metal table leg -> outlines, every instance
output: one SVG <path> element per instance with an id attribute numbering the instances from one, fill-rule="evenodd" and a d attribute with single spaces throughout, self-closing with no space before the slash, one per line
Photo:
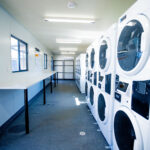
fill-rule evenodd
<path id="1" fill-rule="evenodd" d="M 58 71 L 57 73 L 57 86 L 58 84 Z"/>
<path id="2" fill-rule="evenodd" d="M 47 104 L 46 103 L 46 93 L 45 84 L 45 80 L 43 80 L 43 105 Z"/>
<path id="3" fill-rule="evenodd" d="M 54 75 L 54 87 L 56 87 L 56 72 Z"/>
<path id="4" fill-rule="evenodd" d="M 24 92 L 24 98 L 25 112 L 25 126 L 26 134 L 30 133 L 29 132 L 29 118 L 28 105 L 28 89 L 25 89 Z"/>
<path id="5" fill-rule="evenodd" d="M 52 75 L 50 78 L 50 88 L 51 94 L 53 92 L 52 81 Z"/>

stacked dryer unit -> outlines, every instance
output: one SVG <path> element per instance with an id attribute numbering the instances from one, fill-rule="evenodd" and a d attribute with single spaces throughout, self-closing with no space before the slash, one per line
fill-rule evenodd
<path id="1" fill-rule="evenodd" d="M 92 84 L 91 81 L 91 76 L 90 61 L 90 57 L 91 49 L 92 49 L 91 45 L 87 48 L 86 55 L 86 78 L 85 89 L 86 99 L 88 107 L 90 107 L 90 102 L 91 104 L 90 99 L 90 93 L 89 95 L 90 91 L 90 88 Z"/>
<path id="2" fill-rule="evenodd" d="M 86 86 L 88 86 L 87 103 L 95 119 L 97 118 L 96 113 L 96 107 L 95 109 L 96 105 L 95 100 L 97 96 L 96 93 L 97 95 L 97 64 L 96 55 L 97 55 L 96 51 L 97 45 L 97 41 L 93 42 L 88 48 L 87 51 L 88 57 L 89 55 L 88 59 L 88 63 L 89 61 L 88 66 L 89 64 L 87 74 L 88 85 Z"/>
<path id="3" fill-rule="evenodd" d="M 114 124 L 113 131 L 113 150 L 150 150 L 150 146 L 149 142 L 150 136 L 150 0 L 139 0 L 119 19 L 118 28 L 118 32 L 116 52 L 116 86 L 114 103 L 114 107 L 113 124 Z"/>
<path id="4" fill-rule="evenodd" d="M 98 82 L 98 86 L 96 102 L 97 104 L 96 108 L 97 116 L 97 122 L 100 128 L 100 129 L 111 148 L 113 141 L 112 137 L 113 123 L 113 102 L 114 104 L 113 97 L 114 93 L 115 73 L 115 68 L 114 64 L 115 60 L 115 45 L 117 33 L 117 24 L 114 24 L 106 31 L 100 39 L 99 42 L 98 54 L 96 59 L 97 59 L 99 63 L 98 68 L 98 79 L 97 77 Z"/>
<path id="5" fill-rule="evenodd" d="M 85 72 L 85 91 L 86 101 L 88 102 L 89 97 L 88 93 L 89 87 L 88 74 L 89 67 L 88 69 L 89 65 L 89 54 L 87 49 L 86 54 L 85 67 L 86 65 Z"/>
<path id="6" fill-rule="evenodd" d="M 77 86 L 79 89 L 81 93 L 85 93 L 85 79 L 86 65 L 86 54 L 81 54 L 76 58 L 76 62 L 75 77 Z"/>

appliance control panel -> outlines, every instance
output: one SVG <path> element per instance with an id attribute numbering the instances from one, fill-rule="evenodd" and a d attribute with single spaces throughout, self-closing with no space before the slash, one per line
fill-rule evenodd
<path id="1" fill-rule="evenodd" d="M 121 94 L 118 92 L 120 91 L 124 93 L 126 93 L 127 89 L 128 89 L 129 83 L 124 82 L 120 81 L 120 79 L 119 75 L 116 75 L 115 86 L 115 99 L 120 102 L 121 102 L 121 98 L 122 98 Z"/>
<path id="2" fill-rule="evenodd" d="M 121 94 L 120 94 L 116 92 L 115 93 L 115 99 L 119 102 L 121 102 Z"/>
<path id="3" fill-rule="evenodd" d="M 129 84 L 124 82 L 119 81 L 118 86 L 118 88 L 117 89 L 123 92 L 126 92 Z"/>
<path id="4" fill-rule="evenodd" d="M 123 82 L 119 80 L 119 76 L 117 74 L 116 76 L 115 86 L 116 92 L 118 90 L 124 92 L 126 92 L 128 87 L 129 83 Z"/>
<path id="5" fill-rule="evenodd" d="M 93 83 L 96 87 L 97 83 L 97 72 L 94 72 L 94 81 L 93 79 L 94 83 Z"/>
<path id="6" fill-rule="evenodd" d="M 149 114 L 150 98 L 150 80 L 146 80 L 144 81 L 133 81 L 132 92 L 132 97 L 131 106 L 132 110 L 133 110 L 140 115 L 146 119 L 149 119 Z"/>
<path id="7" fill-rule="evenodd" d="M 109 94 L 111 94 L 111 74 L 107 74 L 109 75 L 105 75 L 105 92 Z"/>
<path id="8" fill-rule="evenodd" d="M 100 75 L 102 74 L 99 72 L 99 81 L 102 82 L 104 78 L 105 77 Z"/>

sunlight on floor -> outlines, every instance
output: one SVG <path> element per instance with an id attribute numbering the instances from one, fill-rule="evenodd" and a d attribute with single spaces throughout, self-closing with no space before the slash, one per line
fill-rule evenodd
<path id="1" fill-rule="evenodd" d="M 80 106 L 82 104 L 86 104 L 86 102 L 80 101 L 78 97 L 75 97 L 75 102 L 77 106 Z"/>

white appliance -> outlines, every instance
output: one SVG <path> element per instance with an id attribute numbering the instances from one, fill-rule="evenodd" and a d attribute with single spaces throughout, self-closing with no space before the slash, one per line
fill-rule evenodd
<path id="1" fill-rule="evenodd" d="M 88 48 L 87 51 L 88 57 L 89 55 L 88 60 L 89 64 L 87 73 L 88 93 L 87 99 L 87 103 L 95 119 L 97 118 L 96 113 L 96 102 L 95 102 L 97 95 L 96 96 L 97 92 L 97 62 L 96 58 L 97 54 L 96 48 L 97 50 L 97 42 L 99 41 L 95 40 Z"/>
<path id="2" fill-rule="evenodd" d="M 149 150 L 150 148 L 149 140 L 150 134 L 150 113 L 149 115 L 150 110 L 149 105 L 150 107 L 150 70 L 149 72 L 150 64 L 150 44 L 149 40 L 150 36 L 150 1 L 146 0 L 139 0 L 119 19 L 118 28 L 118 32 L 116 52 L 116 86 L 114 102 L 113 133 L 113 150 Z"/>
<path id="3" fill-rule="evenodd" d="M 112 137 L 112 133 L 113 127 L 112 129 L 113 123 L 113 105 L 114 101 L 113 100 L 114 91 L 115 85 L 114 87 L 115 79 L 115 68 L 114 64 L 115 60 L 115 44 L 117 36 L 117 24 L 113 24 L 103 35 L 100 39 L 99 44 L 98 54 L 97 59 L 99 63 L 98 72 L 98 86 L 96 102 L 97 104 L 96 108 L 97 116 L 97 122 L 100 128 L 100 129 L 111 148 L 113 142 Z"/>
<path id="4" fill-rule="evenodd" d="M 90 95 L 89 90 L 90 90 L 91 84 L 91 73 L 90 64 L 90 60 L 89 56 L 90 58 L 91 49 L 92 49 L 91 45 L 87 48 L 86 55 L 86 76 L 85 91 L 87 104 L 90 109 L 91 104 L 90 103 L 90 97 L 89 99 Z"/>
<path id="5" fill-rule="evenodd" d="M 87 49 L 86 54 L 86 58 L 85 62 L 86 66 L 85 75 L 85 91 L 86 101 L 88 102 L 89 97 L 88 96 L 88 86 L 89 88 L 88 84 L 89 84 L 88 78 L 88 74 L 89 60 L 89 54 Z"/>
<path id="6" fill-rule="evenodd" d="M 79 89 L 81 93 L 85 93 L 85 80 L 86 66 L 86 54 L 80 54 L 77 58 L 76 56 L 76 60 L 75 65 L 76 63 L 75 70 L 75 78 L 76 84 Z"/>

